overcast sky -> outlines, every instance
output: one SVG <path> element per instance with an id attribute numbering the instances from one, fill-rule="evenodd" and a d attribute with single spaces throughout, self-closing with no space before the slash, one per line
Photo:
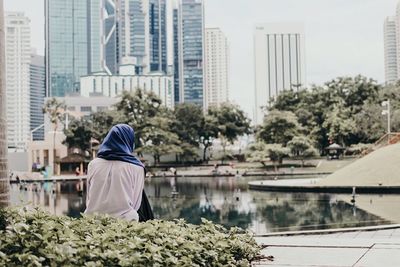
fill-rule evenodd
<path id="1" fill-rule="evenodd" d="M 362 74 L 382 82 L 384 81 L 383 36 L 383 21 L 386 16 L 394 15 L 398 0 L 205 0 L 205 10 L 206 26 L 219 27 L 223 30 L 229 39 L 231 60 L 230 91 L 231 100 L 241 105 L 251 117 L 254 104 L 253 38 L 253 28 L 256 23 L 270 22 L 301 21 L 305 23 L 306 41 L 306 56 L 307 82 L 319 84 L 332 78 L 342 75 L 353 75 Z M 38 52 L 43 54 L 44 46 L 44 14 L 43 0 L 5 0 L 5 11 L 23 11 L 31 19 L 32 37 L 32 46 L 38 49 Z"/>

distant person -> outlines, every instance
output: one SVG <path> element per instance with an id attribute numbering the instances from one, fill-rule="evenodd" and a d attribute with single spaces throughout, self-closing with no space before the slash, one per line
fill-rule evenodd
<path id="1" fill-rule="evenodd" d="M 87 197 L 85 214 L 101 213 L 108 214 L 112 216 L 128 220 L 141 221 L 145 221 L 154 218 L 153 213 L 144 190 L 145 168 L 141 161 L 132 155 L 134 148 L 134 130 L 128 125 L 122 123 L 112 127 L 100 147 L 97 157 L 89 163 L 88 170 Z"/>

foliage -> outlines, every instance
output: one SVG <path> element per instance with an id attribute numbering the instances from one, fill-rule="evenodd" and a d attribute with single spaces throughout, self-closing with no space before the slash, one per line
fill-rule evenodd
<path id="1" fill-rule="evenodd" d="M 356 144 L 352 145 L 346 149 L 346 154 L 349 155 L 360 155 L 369 150 L 372 149 L 372 144 L 368 144 L 358 143 L 360 144 Z"/>
<path id="2" fill-rule="evenodd" d="M 247 156 L 249 161 L 252 162 L 259 162 L 263 164 L 265 166 L 267 161 L 272 161 L 276 169 L 279 164 L 282 164 L 284 158 L 288 157 L 289 155 L 289 149 L 285 147 L 284 147 L 280 144 L 266 144 L 262 142 L 256 142 L 258 143 L 251 144 L 248 149 Z"/>
<path id="3" fill-rule="evenodd" d="M 66 138 L 64 142 L 70 148 L 78 148 L 82 150 L 83 151 L 89 150 L 90 148 L 90 144 L 92 135 L 92 131 L 91 126 L 86 120 L 82 119 L 73 119 L 70 123 L 68 129 L 64 129 L 64 132 L 66 136 Z"/>
<path id="4" fill-rule="evenodd" d="M 265 142 L 269 144 L 280 144 L 286 146 L 287 142 L 291 140 L 295 136 L 299 134 L 301 128 L 298 122 L 296 115 L 290 111 L 286 111 L 272 110 L 265 116 L 263 124 L 260 127 L 257 132 L 257 139 Z"/>
<path id="5" fill-rule="evenodd" d="M 321 150 L 328 145 L 330 140 L 340 143 L 346 146 L 362 142 L 369 143 L 373 142 L 380 138 L 384 132 L 384 119 L 381 115 L 382 108 L 380 103 L 386 99 L 391 98 L 393 110 L 400 109 L 400 87 L 396 86 L 387 86 L 383 88 L 375 81 L 359 75 L 355 77 L 339 77 L 327 82 L 322 86 L 318 86 L 314 85 L 307 89 L 296 91 L 286 91 L 278 96 L 270 111 L 276 110 L 292 112 L 297 116 L 297 120 L 301 126 L 304 135 L 308 136 L 316 142 L 316 147 Z"/>
<path id="6" fill-rule="evenodd" d="M 39 209 L 17 208 L 10 208 L 0 211 L 2 221 L 0 225 L 5 224 L 7 229 L 0 229 L 0 264 L 6 266 L 250 266 L 250 261 L 259 255 L 260 250 L 251 233 L 232 227 L 229 231 L 204 219 L 201 225 L 186 224 L 183 220 L 165 221 L 154 220 L 145 223 L 129 222 L 105 216 L 85 216 L 79 219 L 62 216 L 51 215 Z"/>
<path id="7" fill-rule="evenodd" d="M 95 139 L 100 141 L 104 139 L 108 132 L 112 127 L 114 125 L 118 123 L 123 121 L 121 117 L 123 116 L 118 112 L 114 110 L 110 110 L 108 111 L 102 111 L 91 114 L 90 119 L 90 123 L 92 126 L 92 137 Z"/>
<path id="8" fill-rule="evenodd" d="M 45 104 L 42 110 L 44 114 L 47 114 L 49 118 L 51 123 L 53 124 L 54 130 L 55 131 L 57 130 L 59 123 L 63 121 L 64 114 L 66 107 L 64 102 L 59 101 L 55 98 L 50 98 Z"/>
<path id="9" fill-rule="evenodd" d="M 291 154 L 295 157 L 301 159 L 302 163 L 302 167 L 304 164 L 304 159 L 309 158 L 317 155 L 317 152 L 313 146 L 312 141 L 308 138 L 304 136 L 296 136 L 298 137 L 294 137 L 291 141 L 289 141 L 287 145 L 290 150 Z"/>

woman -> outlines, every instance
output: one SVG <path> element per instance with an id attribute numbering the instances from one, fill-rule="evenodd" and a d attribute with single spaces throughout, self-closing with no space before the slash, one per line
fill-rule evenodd
<path id="1" fill-rule="evenodd" d="M 112 127 L 100 147 L 97 158 L 90 162 L 88 169 L 87 196 L 85 214 L 104 213 L 116 217 L 128 220 L 145 221 L 154 218 L 151 208 L 143 189 L 144 188 L 145 168 L 141 161 L 132 155 L 134 148 L 134 130 L 128 125 L 122 123 Z"/>

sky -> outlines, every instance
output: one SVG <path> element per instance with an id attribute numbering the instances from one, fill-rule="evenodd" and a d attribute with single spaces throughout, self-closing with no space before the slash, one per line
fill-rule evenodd
<path id="1" fill-rule="evenodd" d="M 251 118 L 254 105 L 254 76 L 253 33 L 254 25 L 258 23 L 298 21 L 303 22 L 305 26 L 306 74 L 307 83 L 313 83 L 320 84 L 338 76 L 361 74 L 376 79 L 379 83 L 384 81 L 383 22 L 386 16 L 395 15 L 397 0 L 205 0 L 205 21 L 206 27 L 219 27 L 227 36 L 230 46 L 230 99 L 241 106 Z M 37 49 L 39 54 L 44 54 L 44 0 L 4 0 L 4 10 L 9 11 L 23 11 L 31 20 L 32 46 Z"/>

